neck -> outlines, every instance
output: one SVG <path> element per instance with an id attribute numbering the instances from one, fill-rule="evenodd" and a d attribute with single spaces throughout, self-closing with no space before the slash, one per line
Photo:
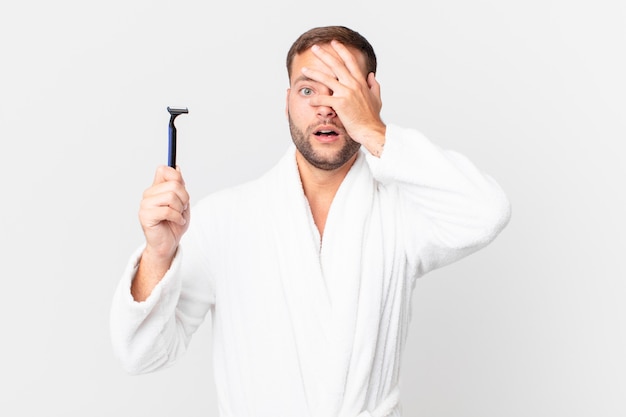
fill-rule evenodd
<path id="1" fill-rule="evenodd" d="M 338 189 L 352 166 L 358 155 L 356 154 L 342 166 L 334 170 L 324 170 L 317 168 L 312 165 L 301 155 L 299 151 L 296 151 L 296 159 L 304 193 L 309 203 L 314 221 L 322 237 L 330 206 Z"/>
<path id="2" fill-rule="evenodd" d="M 357 156 L 356 154 L 342 166 L 334 170 L 325 170 L 317 168 L 309 163 L 302 155 L 299 151 L 296 151 L 296 159 L 301 180 L 305 195 L 308 199 L 315 198 L 320 195 L 326 195 L 330 194 L 334 196 L 336 192 L 352 166 Z"/>

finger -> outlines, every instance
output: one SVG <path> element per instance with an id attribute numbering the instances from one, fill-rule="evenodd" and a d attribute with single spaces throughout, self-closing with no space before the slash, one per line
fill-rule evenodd
<path id="1" fill-rule="evenodd" d="M 165 221 L 178 225 L 183 226 L 187 223 L 187 219 L 185 215 L 179 211 L 178 211 L 166 206 L 158 206 L 144 209 L 140 211 L 139 216 L 141 224 L 146 228 L 151 228 L 156 226 Z"/>
<path id="2" fill-rule="evenodd" d="M 334 49 L 328 50 L 318 45 L 314 45 L 311 49 L 314 54 L 331 72 L 340 82 L 347 83 L 354 78 L 349 69 L 341 58 Z"/>
<path id="3" fill-rule="evenodd" d="M 186 222 L 187 223 L 189 223 L 191 214 L 190 213 L 190 207 L 188 206 L 183 210 L 182 215 Z"/>
<path id="4" fill-rule="evenodd" d="M 372 92 L 376 93 L 376 92 L 380 93 L 380 85 L 377 81 L 374 73 L 370 72 L 367 77 L 367 82 L 368 86 Z"/>
<path id="5" fill-rule="evenodd" d="M 167 181 L 155 184 L 146 189 L 143 194 L 143 198 L 160 194 L 164 193 L 173 192 L 177 194 L 181 200 L 185 201 L 189 201 L 189 195 L 185 187 L 180 183 L 176 181 Z"/>
<path id="6" fill-rule="evenodd" d="M 168 181 L 157 183 L 153 185 L 144 191 L 142 198 L 145 199 L 159 195 L 164 194 L 169 194 L 173 193 L 181 201 L 183 205 L 188 205 L 190 197 L 185 187 L 180 183 L 174 180 L 168 180 Z"/>
<path id="7" fill-rule="evenodd" d="M 182 212 L 188 208 L 188 203 L 185 201 L 180 199 L 176 193 L 172 192 L 165 192 L 146 197 L 141 201 L 140 205 L 140 209 L 144 208 L 143 209 L 155 207 L 169 207 L 179 212 Z"/>
<path id="8" fill-rule="evenodd" d="M 376 79 L 374 73 L 370 72 L 368 75 L 367 79 L 367 83 L 371 93 L 376 99 L 377 100 L 377 104 L 379 111 L 382 106 L 381 94 L 380 85 Z"/>
<path id="9" fill-rule="evenodd" d="M 185 184 L 184 177 L 182 176 L 182 172 L 179 165 L 176 165 L 176 170 L 180 175 L 180 179 L 183 185 Z"/>
<path id="10" fill-rule="evenodd" d="M 160 165 L 157 169 L 154 177 L 153 184 L 156 184 L 168 181 L 175 181 L 184 184 L 184 182 L 181 171 L 178 167 L 175 169 L 171 167 L 164 165 Z"/>
<path id="11" fill-rule="evenodd" d="M 331 46 L 343 62 L 345 66 L 349 71 L 353 78 L 358 79 L 363 79 L 363 70 L 360 65 L 355 55 L 344 45 L 340 41 L 333 40 L 331 42 Z"/>
<path id="12" fill-rule="evenodd" d="M 331 109 L 336 112 L 338 107 L 342 104 L 340 101 L 342 97 L 338 97 L 327 95 L 315 95 L 309 99 L 309 105 L 315 107 L 323 106 Z"/>
<path id="13" fill-rule="evenodd" d="M 324 85 L 330 89 L 330 94 L 339 89 L 343 87 L 336 78 L 324 72 L 307 67 L 303 67 L 301 71 L 308 78 L 312 80 L 320 83 Z"/>
<path id="14" fill-rule="evenodd" d="M 182 212 L 189 208 L 189 200 L 185 198 L 181 198 L 178 194 L 172 191 L 166 191 L 168 192 L 159 193 L 151 195 L 147 195 L 142 198 L 140 205 L 140 210 L 147 208 L 154 207 L 169 207 L 177 211 Z"/>

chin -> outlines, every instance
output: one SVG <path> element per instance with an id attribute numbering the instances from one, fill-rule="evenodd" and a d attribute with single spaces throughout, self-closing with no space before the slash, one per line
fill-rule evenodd
<path id="1" fill-rule="evenodd" d="M 304 148 L 299 150 L 302 155 L 310 164 L 319 169 L 330 171 L 338 169 L 342 167 L 347 163 L 351 161 L 360 148 L 360 144 L 355 142 L 350 144 L 346 143 L 339 149 L 329 150 L 331 149 L 314 149 L 313 146 Z"/>

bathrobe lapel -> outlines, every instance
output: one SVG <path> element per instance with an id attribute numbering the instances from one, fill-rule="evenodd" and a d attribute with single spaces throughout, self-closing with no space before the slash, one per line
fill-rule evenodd
<path id="1" fill-rule="evenodd" d="M 340 397 L 340 401 L 330 415 L 337 416 L 353 416 L 358 414 L 365 405 L 369 382 L 377 341 L 379 322 L 381 314 L 383 282 L 383 241 L 379 219 L 379 207 L 375 197 L 376 185 L 363 154 L 359 153 L 358 158 L 336 194 L 327 220 L 321 252 L 322 271 L 330 289 L 332 313 L 331 331 L 334 389 Z"/>
<path id="2" fill-rule="evenodd" d="M 366 164 L 364 155 L 360 154 L 335 196 L 328 217 L 321 246 L 307 201 L 304 195 L 295 159 L 294 146 L 269 175 L 268 184 L 268 201 L 273 213 L 274 246 L 280 270 L 284 298 L 290 312 L 294 341 L 298 354 L 304 388 L 313 416 L 338 416 L 343 407 L 346 394 L 350 397 L 350 409 L 361 407 L 367 393 L 367 383 L 376 344 L 382 286 L 380 282 L 382 268 L 380 255 L 382 248 L 381 231 L 370 228 L 370 216 L 375 212 L 375 183 Z"/>

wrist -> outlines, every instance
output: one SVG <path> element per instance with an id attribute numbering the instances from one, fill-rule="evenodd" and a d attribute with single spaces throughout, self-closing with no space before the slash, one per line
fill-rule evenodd
<path id="1" fill-rule="evenodd" d="M 362 145 L 367 149 L 370 154 L 376 157 L 380 157 L 383 153 L 384 147 L 386 140 L 386 126 L 381 123 L 381 125 L 369 130 L 368 134 L 364 136 L 364 140 L 362 141 Z"/>
<path id="2" fill-rule="evenodd" d="M 147 247 L 146 247 L 142 253 L 134 279 L 132 281 L 130 291 L 135 301 L 140 302 L 145 301 L 150 295 L 155 286 L 160 282 L 170 268 L 176 251 L 170 256 L 164 256 L 156 254 Z"/>
<path id="3" fill-rule="evenodd" d="M 148 245 L 144 249 L 141 255 L 140 264 L 150 265 L 150 269 L 154 270 L 165 271 L 169 268 L 175 255 L 177 251 L 177 247 L 164 249 L 158 248 L 154 248 Z"/>

